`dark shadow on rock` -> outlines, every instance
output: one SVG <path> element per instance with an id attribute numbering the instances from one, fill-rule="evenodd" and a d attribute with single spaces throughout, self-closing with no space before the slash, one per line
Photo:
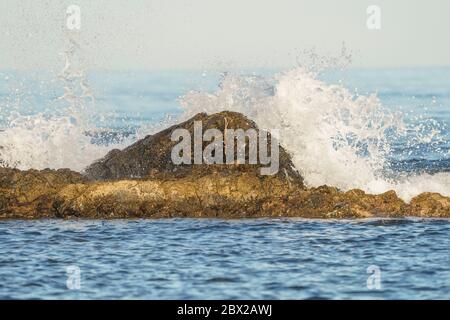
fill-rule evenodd
<path id="1" fill-rule="evenodd" d="M 233 165 L 227 164 L 174 165 L 171 158 L 172 149 L 179 141 L 171 141 L 172 132 L 176 129 L 187 129 L 193 138 L 194 131 L 194 121 L 201 121 L 204 133 L 206 129 L 218 129 L 223 133 L 228 129 L 254 129 L 259 132 L 258 128 L 255 123 L 239 113 L 225 111 L 220 113 L 209 115 L 201 113 L 186 121 L 173 126 L 153 135 L 150 135 L 128 147 L 122 150 L 113 150 L 104 157 L 86 168 L 84 173 L 90 180 L 116 180 L 128 178 L 157 178 L 166 177 L 181 178 L 194 175 L 199 177 L 218 172 L 225 174 L 236 172 L 250 172 L 260 176 L 261 165 L 248 164 L 249 154 L 247 140 L 246 147 L 246 164 Z M 279 151 L 279 169 L 276 175 L 283 180 L 288 180 L 295 184 L 303 186 L 303 179 L 294 166 L 289 155 L 284 148 L 280 146 Z M 194 148 L 192 143 L 192 152 L 191 159 L 193 159 Z M 204 142 L 203 148 L 210 143 Z"/>

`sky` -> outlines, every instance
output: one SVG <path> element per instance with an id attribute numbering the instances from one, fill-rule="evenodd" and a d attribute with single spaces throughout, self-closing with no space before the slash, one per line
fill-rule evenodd
<path id="1" fill-rule="evenodd" d="M 244 68 L 281 68 L 295 66 L 307 51 L 326 56 L 338 56 L 343 46 L 352 54 L 352 67 L 405 67 L 450 65 L 450 0 L 307 0 L 69 0 L 0 0 L 0 69 L 60 69 L 61 59 L 59 53 L 65 50 L 69 38 L 76 39 L 88 68 L 114 70 L 185 69 Z M 66 9 L 72 4 L 80 7 L 80 31 L 69 30 L 66 25 L 67 17 Z M 380 7 L 380 30 L 371 30 L 366 26 L 369 15 L 366 10 L 371 4 Z"/>

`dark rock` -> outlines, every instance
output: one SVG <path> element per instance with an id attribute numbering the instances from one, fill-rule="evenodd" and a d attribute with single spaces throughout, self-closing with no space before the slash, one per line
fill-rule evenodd
<path id="1" fill-rule="evenodd" d="M 201 121 L 203 125 L 203 132 L 208 129 L 219 129 L 222 133 L 227 129 L 254 129 L 259 131 L 255 123 L 239 113 L 227 111 L 210 115 L 201 113 L 182 123 L 175 125 L 156 134 L 148 136 L 123 150 L 112 150 L 105 157 L 86 168 L 84 173 L 90 180 L 116 180 L 128 178 L 167 178 L 171 177 L 178 178 L 194 175 L 200 177 L 215 172 L 220 172 L 224 174 L 229 174 L 233 172 L 251 172 L 258 175 L 261 165 L 254 165 L 246 164 L 234 165 L 224 164 L 176 165 L 172 162 L 171 155 L 172 149 L 179 141 L 171 141 L 171 135 L 174 130 L 180 128 L 187 129 L 193 137 L 194 127 L 194 121 Z M 279 154 L 279 168 L 277 176 L 294 184 L 303 186 L 303 179 L 293 165 L 289 154 L 280 145 Z M 245 153 L 248 161 L 248 146 Z M 204 147 L 209 143 L 204 143 Z"/>

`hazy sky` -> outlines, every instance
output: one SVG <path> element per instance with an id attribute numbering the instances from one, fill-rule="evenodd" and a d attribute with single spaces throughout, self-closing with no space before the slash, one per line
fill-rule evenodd
<path id="1" fill-rule="evenodd" d="M 58 53 L 64 50 L 70 32 L 66 27 L 66 8 L 73 3 L 81 8 L 81 30 L 76 36 L 89 67 L 113 69 L 197 68 L 204 69 L 219 67 L 254 68 L 259 67 L 274 68 L 294 66 L 299 52 L 315 48 L 316 53 L 338 55 L 344 41 L 354 57 L 353 65 L 370 67 L 403 66 L 450 65 L 450 1 L 446 0 L 307 0 L 69 0 L 0 0 L 0 69 L 44 69 L 53 68 L 62 64 Z M 368 6 L 374 4 L 381 8 L 381 30 L 369 30 L 366 25 Z"/>

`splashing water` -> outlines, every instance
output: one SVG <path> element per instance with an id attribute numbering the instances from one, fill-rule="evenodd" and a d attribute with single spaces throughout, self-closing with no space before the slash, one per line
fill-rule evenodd
<path id="1" fill-rule="evenodd" d="M 281 131 L 281 144 L 291 153 L 294 164 L 301 173 L 309 186 L 332 185 L 344 190 L 359 188 L 371 193 L 380 193 L 394 189 L 405 201 L 424 191 L 437 192 L 450 196 L 450 176 L 447 172 L 433 175 L 405 176 L 390 177 L 385 173 L 391 151 L 391 141 L 399 139 L 405 134 L 406 129 L 399 114 L 387 112 L 375 95 L 366 96 L 354 95 L 342 86 L 326 84 L 316 78 L 316 74 L 303 68 L 299 68 L 277 75 L 272 79 L 257 77 L 224 76 L 219 89 L 215 94 L 193 91 L 186 94 L 180 101 L 185 110 L 185 119 L 199 112 L 213 113 L 224 110 L 240 112 L 252 119 L 262 128 L 275 128 Z"/>
<path id="2" fill-rule="evenodd" d="M 0 164 L 6 166 L 24 170 L 32 168 L 37 169 L 52 168 L 50 169 L 69 168 L 80 172 L 93 161 L 101 157 L 110 149 L 106 146 L 92 143 L 92 139 L 86 133 L 95 128 L 91 120 L 94 110 L 94 100 L 92 92 L 87 82 L 84 70 L 81 67 L 78 44 L 75 38 L 68 37 L 68 49 L 61 53 L 64 59 L 64 67 L 58 77 L 63 86 L 64 93 L 54 101 L 59 109 L 48 112 L 41 112 L 29 116 L 14 113 L 8 117 L 8 125 L 0 134 Z"/>
<path id="3" fill-rule="evenodd" d="M 64 87 L 64 94 L 57 100 L 67 105 L 58 115 L 53 112 L 27 116 L 12 116 L 5 131 L 0 132 L 0 161 L 5 165 L 21 169 L 68 168 L 79 171 L 114 148 L 122 148 L 140 138 L 192 116 L 199 112 L 213 113 L 225 110 L 240 112 L 254 120 L 260 128 L 280 129 L 282 145 L 291 153 L 294 164 L 304 177 L 308 186 L 332 185 L 344 190 L 359 188 L 371 193 L 379 193 L 394 189 L 405 201 L 422 192 L 437 192 L 450 197 L 450 173 L 422 174 L 389 173 L 392 150 L 399 142 L 413 150 L 420 144 L 434 148 L 433 143 L 442 139 L 437 126 L 429 123 L 409 128 L 403 123 L 401 114 L 385 110 L 376 95 L 365 96 L 352 93 L 341 85 L 330 85 L 318 79 L 317 74 L 309 69 L 301 67 L 270 77 L 224 75 L 216 92 L 200 91 L 190 91 L 179 100 L 184 111 L 179 117 L 169 118 L 159 125 L 142 126 L 128 139 L 108 145 L 96 143 L 88 133 L 98 129 L 91 119 L 97 115 L 93 95 L 88 85 L 82 68 L 76 67 L 77 46 L 74 42 L 64 54 L 65 66 L 59 77 Z"/>

